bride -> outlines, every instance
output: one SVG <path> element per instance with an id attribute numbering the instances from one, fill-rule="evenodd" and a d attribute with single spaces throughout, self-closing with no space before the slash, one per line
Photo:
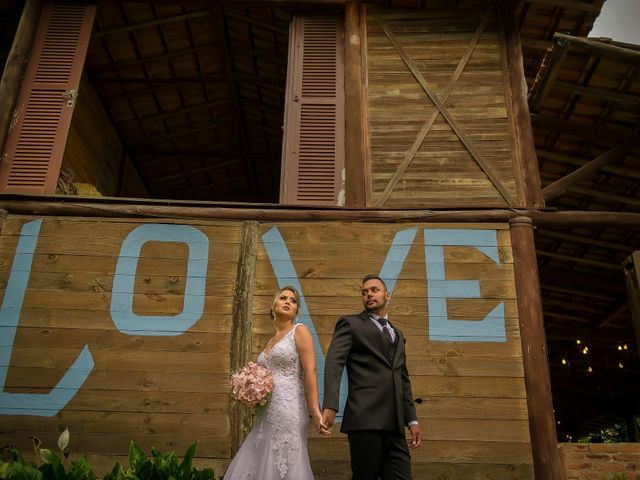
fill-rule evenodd
<path id="1" fill-rule="evenodd" d="M 299 295 L 294 287 L 286 286 L 276 294 L 270 313 L 276 329 L 275 333 L 258 357 L 257 362 L 267 368 L 275 376 L 271 399 L 266 408 L 258 415 L 256 423 L 226 471 L 224 480 L 313 480 L 307 449 L 307 432 L 309 411 L 318 432 L 325 434 L 330 432 L 323 423 L 319 404 L 315 357 L 311 334 L 305 325 L 294 323 L 299 310 Z M 305 404 L 304 393 L 306 388 L 308 408 Z"/>

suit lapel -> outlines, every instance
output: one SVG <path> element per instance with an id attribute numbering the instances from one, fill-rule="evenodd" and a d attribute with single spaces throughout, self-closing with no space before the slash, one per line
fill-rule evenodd
<path id="1" fill-rule="evenodd" d="M 360 315 L 361 319 L 365 322 L 365 329 L 368 333 L 368 336 L 372 337 L 375 346 L 374 350 L 383 358 L 390 364 L 391 364 L 390 360 L 385 353 L 386 349 L 385 348 L 380 330 L 373 323 L 369 314 L 364 310 Z"/>

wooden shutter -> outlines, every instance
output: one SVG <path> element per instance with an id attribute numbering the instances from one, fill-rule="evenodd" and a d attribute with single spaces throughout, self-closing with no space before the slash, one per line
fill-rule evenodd
<path id="1" fill-rule="evenodd" d="M 75 2 L 44 3 L 31 55 L 19 97 L 15 117 L 8 135 L 0 171 L 0 191 L 17 193 L 46 194 L 54 193 L 67 138 L 96 10 L 96 6 Z"/>
<path id="2" fill-rule="evenodd" d="M 294 16 L 290 37 L 285 114 L 285 125 L 281 182 L 281 202 L 292 204 L 325 205 L 344 205 L 344 59 L 343 19 L 337 15 L 322 15 Z"/>

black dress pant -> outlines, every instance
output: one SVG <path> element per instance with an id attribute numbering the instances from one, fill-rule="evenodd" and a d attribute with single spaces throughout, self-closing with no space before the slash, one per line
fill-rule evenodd
<path id="1" fill-rule="evenodd" d="M 360 430 L 348 432 L 351 460 L 352 480 L 411 480 L 411 460 L 405 436 L 397 430 L 390 431 L 370 430 Z"/>

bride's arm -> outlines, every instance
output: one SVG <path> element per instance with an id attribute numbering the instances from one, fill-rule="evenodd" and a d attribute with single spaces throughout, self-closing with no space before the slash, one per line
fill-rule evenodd
<path id="1" fill-rule="evenodd" d="M 317 430 L 321 433 L 329 433 L 322 421 L 322 414 L 320 410 L 315 354 L 312 337 L 308 329 L 305 325 L 300 325 L 295 332 L 295 340 L 297 349 L 304 372 L 304 378 L 305 388 L 307 395 L 308 408 Z"/>

